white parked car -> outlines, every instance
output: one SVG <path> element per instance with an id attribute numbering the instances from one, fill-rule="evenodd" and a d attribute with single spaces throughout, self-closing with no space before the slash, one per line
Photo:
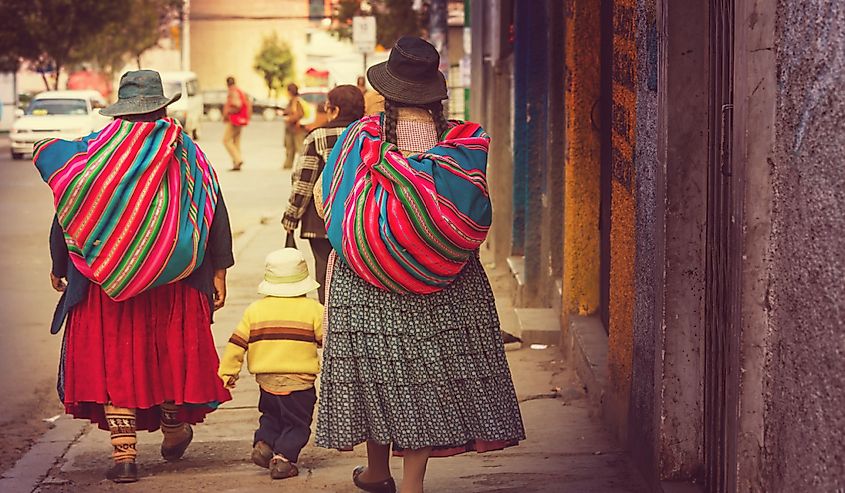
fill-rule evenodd
<path id="1" fill-rule="evenodd" d="M 99 92 L 91 90 L 69 90 L 67 91 L 50 91 L 41 93 L 35 96 L 25 111 L 20 114 L 14 123 L 10 134 L 12 159 L 21 159 L 25 155 L 31 154 L 34 143 L 46 138 L 58 138 L 71 140 L 83 137 L 101 129 L 113 119 L 99 114 L 99 109 L 106 106 L 106 102 Z"/>
<path id="2" fill-rule="evenodd" d="M 200 123 L 203 116 L 203 96 L 200 90 L 196 74 L 192 72 L 161 72 L 165 97 L 171 97 L 176 93 L 181 93 L 180 99 L 167 107 L 167 114 L 180 122 L 185 132 L 189 134 L 194 140 L 198 140 L 200 136 Z"/>

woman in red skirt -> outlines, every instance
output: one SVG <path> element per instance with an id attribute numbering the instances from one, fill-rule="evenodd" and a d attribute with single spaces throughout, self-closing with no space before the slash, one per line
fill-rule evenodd
<path id="1" fill-rule="evenodd" d="M 192 427 L 230 397 L 217 376 L 218 359 L 210 328 L 213 311 L 223 306 L 226 293 L 225 270 L 233 265 L 232 240 L 226 208 L 214 172 L 201 152 L 175 121 L 166 117 L 165 107 L 180 97 L 164 98 L 159 74 L 152 71 L 129 72 L 120 80 L 119 101 L 101 112 L 117 119 L 102 130 L 77 141 L 50 140 L 36 144 L 34 162 L 54 194 L 57 212 L 51 231 L 52 286 L 62 294 L 51 328 L 55 334 L 66 321 L 58 388 L 68 414 L 88 420 L 111 433 L 114 463 L 105 476 L 116 482 L 136 482 L 136 430 L 163 431 L 161 454 L 167 461 L 181 458 L 193 437 Z"/>

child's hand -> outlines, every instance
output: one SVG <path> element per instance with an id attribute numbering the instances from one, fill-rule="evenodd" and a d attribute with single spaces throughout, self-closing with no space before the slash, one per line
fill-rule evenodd
<path id="1" fill-rule="evenodd" d="M 237 375 L 221 375 L 221 377 L 224 382 L 224 387 L 227 389 L 233 389 L 235 388 L 238 377 Z"/>

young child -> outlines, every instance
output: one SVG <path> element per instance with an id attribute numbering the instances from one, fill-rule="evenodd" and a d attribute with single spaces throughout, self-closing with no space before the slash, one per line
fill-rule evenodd
<path id="1" fill-rule="evenodd" d="M 306 294 L 318 288 L 319 284 L 310 278 L 307 266 L 301 252 L 290 247 L 272 252 L 266 257 L 264 280 L 258 287 L 258 293 L 266 296 L 251 304 L 230 339 L 222 356 L 218 373 L 228 388 L 234 388 L 246 352 L 249 373 L 253 373 L 260 388 L 259 410 L 262 414 L 259 420 L 259 427 L 254 436 L 253 462 L 261 467 L 269 468 L 272 479 L 282 479 L 298 475 L 296 464 L 301 450 L 309 440 L 312 415 L 316 401 L 314 383 L 320 368 L 316 346 L 322 343 L 323 306 L 316 300 L 305 298 Z"/>

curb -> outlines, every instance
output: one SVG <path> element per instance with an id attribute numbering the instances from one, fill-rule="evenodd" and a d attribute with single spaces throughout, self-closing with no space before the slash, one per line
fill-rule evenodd
<path id="1" fill-rule="evenodd" d="M 5 472 L 0 479 L 0 491 L 7 493 L 30 493 L 37 489 L 52 469 L 78 439 L 83 436 L 89 427 L 87 422 L 70 418 L 63 415 L 55 421 L 55 426 L 42 435 L 24 456 L 19 459 L 12 468 Z"/>

